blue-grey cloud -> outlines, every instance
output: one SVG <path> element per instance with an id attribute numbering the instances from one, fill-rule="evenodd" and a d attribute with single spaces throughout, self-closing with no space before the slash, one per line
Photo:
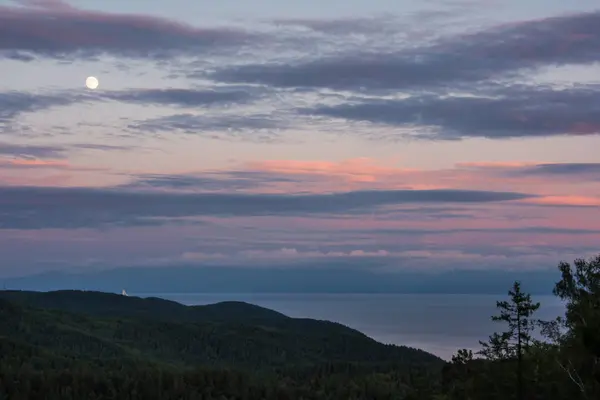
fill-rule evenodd
<path id="1" fill-rule="evenodd" d="M 214 79 L 230 82 L 257 83 L 280 87 L 331 88 L 345 90 L 439 89 L 451 85 L 488 80 L 492 78 L 507 77 L 545 65 L 584 64 L 600 61 L 600 11 L 590 13 L 569 15 L 496 27 L 469 34 L 440 39 L 437 43 L 398 50 L 371 52 L 367 50 L 313 60 L 272 64 L 258 64 L 224 67 L 211 74 Z"/>
<path id="2" fill-rule="evenodd" d="M 600 93 L 595 85 L 558 90 L 518 86 L 503 88 L 490 92 L 491 97 L 457 96 L 416 96 L 405 99 L 392 100 L 368 99 L 362 101 L 331 106 L 320 106 L 300 111 L 306 114 L 340 118 L 353 121 L 365 121 L 393 126 L 430 128 L 434 131 L 422 130 L 414 135 L 428 138 L 447 139 L 456 139 L 466 137 L 504 138 L 515 137 L 562 135 L 563 134 L 584 135 L 600 133 Z"/>
<path id="3" fill-rule="evenodd" d="M 257 189 L 269 184 L 275 184 L 284 182 L 289 183 L 297 183 L 301 181 L 288 176 L 277 176 L 273 174 L 251 171 L 218 171 L 220 172 L 204 173 L 200 175 L 187 174 L 179 175 L 149 174 L 136 177 L 133 182 L 125 185 L 122 187 L 142 189 L 146 188 L 178 190 L 215 191 L 227 191 Z"/>
<path id="4" fill-rule="evenodd" d="M 44 111 L 55 107 L 68 106 L 74 104 L 108 101 L 115 101 L 133 104 L 152 105 L 164 105 L 176 107 L 204 107 L 217 106 L 226 107 L 230 105 L 245 104 L 257 99 L 264 95 L 264 91 L 254 88 L 242 88 L 226 89 L 222 88 L 202 89 L 167 88 L 169 89 L 133 89 L 117 91 L 101 91 L 94 93 L 75 93 L 63 91 L 48 93 L 39 93 L 12 91 L 6 92 L 0 92 L 0 126 L 8 124 L 23 114 Z"/>
<path id="5" fill-rule="evenodd" d="M 459 233 L 475 233 L 486 234 L 509 233 L 514 234 L 557 235 L 600 235 L 600 229 L 579 229 L 555 227 L 533 226 L 528 227 L 502 228 L 467 228 L 445 229 L 387 229 L 365 230 L 356 230 L 351 233 L 362 233 L 406 236 L 423 235 L 449 235 Z"/>
<path id="6" fill-rule="evenodd" d="M 600 163 L 554 163 L 550 164 L 539 164 L 520 168 L 515 171 L 509 171 L 510 174 L 517 175 L 541 175 L 558 176 L 577 177 L 577 179 L 585 179 L 600 180 Z"/>
<path id="7" fill-rule="evenodd" d="M 125 146 L 87 143 L 56 145 L 32 144 L 21 144 L 0 142 L 0 156 L 8 156 L 12 158 L 29 159 L 64 159 L 69 154 L 83 150 L 104 151 L 121 151 L 132 150 L 133 146 Z M 19 167 L 19 165 L 14 165 L 14 167 Z"/>
<path id="8" fill-rule="evenodd" d="M 14 59 L 26 59 L 31 55 L 59 58 L 72 57 L 90 57 L 107 53 L 122 56 L 161 59 L 184 53 L 191 54 L 199 52 L 206 53 L 213 50 L 242 45 L 258 40 L 258 36 L 239 29 L 219 28 L 197 28 L 165 19 L 141 15 L 115 14 L 71 8 L 38 9 L 0 6 L 0 55 L 7 55 Z"/>
<path id="9" fill-rule="evenodd" d="M 0 127 L 11 122 L 17 117 L 24 113 L 42 111 L 57 106 L 63 106 L 71 104 L 77 101 L 77 97 L 42 94 L 14 91 L 8 92 L 0 92 Z"/>
<path id="10" fill-rule="evenodd" d="M 463 203 L 472 204 L 526 199 L 536 196 L 522 193 L 460 190 L 407 190 L 385 191 L 359 191 L 342 193 L 293 195 L 277 194 L 205 193 L 183 193 L 140 191 L 117 189 L 30 187 L 14 187 L 0 187 L 0 229 L 27 229 L 120 226 L 131 224 L 152 223 L 158 219 L 203 216 L 217 216 L 306 215 L 332 213 L 372 213 L 377 207 L 413 203 Z"/>
<path id="11" fill-rule="evenodd" d="M 210 90 L 174 88 L 168 89 L 149 89 L 117 91 L 100 94 L 100 98 L 104 98 L 131 103 L 148 104 L 155 104 L 190 107 L 201 106 L 206 106 L 216 104 L 221 105 L 235 103 L 244 103 L 256 98 L 255 94 L 250 92 L 250 90 L 242 90 L 214 89 Z"/>
<path id="12" fill-rule="evenodd" d="M 398 31 L 398 24 L 402 22 L 398 19 L 391 16 L 384 16 L 380 17 L 346 18 L 342 19 L 318 19 L 296 18 L 281 18 L 267 21 L 279 26 L 290 27 L 299 27 L 326 34 L 338 35 L 367 34 L 382 34 L 396 32 Z"/>
<path id="13" fill-rule="evenodd" d="M 2 57 L 9 60 L 25 62 L 29 62 L 33 61 L 37 58 L 36 57 L 30 54 L 24 53 L 19 51 L 11 50 L 13 51 L 3 50 L 1 51 L 0 52 L 0 57 Z"/>
<path id="14" fill-rule="evenodd" d="M 279 130 L 289 126 L 289 122 L 275 116 L 267 114 L 246 115 L 234 114 L 197 115 L 185 113 L 139 121 L 129 124 L 128 128 L 132 130 L 154 133 L 161 132 L 181 132 L 189 134 L 210 134 L 214 138 L 242 139 L 252 141 L 271 141 L 278 137 Z M 213 132 L 221 132 L 226 136 L 215 136 Z"/>
<path id="15" fill-rule="evenodd" d="M 93 143 L 85 143 L 81 144 L 73 144 L 64 147 L 74 149 L 91 150 L 102 151 L 121 151 L 130 150 L 134 148 L 132 146 L 116 145 L 101 144 Z"/>
<path id="16" fill-rule="evenodd" d="M 64 156 L 65 148 L 60 146 L 40 145 L 29 145 L 5 143 L 0 142 L 0 156 L 5 155 L 23 158 L 58 158 Z"/>

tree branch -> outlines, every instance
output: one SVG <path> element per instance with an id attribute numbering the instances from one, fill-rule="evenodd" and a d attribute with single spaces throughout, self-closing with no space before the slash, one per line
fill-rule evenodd
<path id="1" fill-rule="evenodd" d="M 572 382 L 576 384 L 578 387 L 585 399 L 589 399 L 585 390 L 585 386 L 577 372 L 576 372 L 574 368 L 573 369 L 574 374 L 575 372 L 576 377 L 574 377 L 569 368 L 566 367 L 557 360 L 556 359 L 557 364 L 566 372 Z M 570 360 L 569 359 L 569 364 L 572 368 L 572 364 Z"/>

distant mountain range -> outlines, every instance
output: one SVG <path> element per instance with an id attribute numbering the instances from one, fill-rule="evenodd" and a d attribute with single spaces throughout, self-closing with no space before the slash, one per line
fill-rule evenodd
<path id="1" fill-rule="evenodd" d="M 544 271 L 460 270 L 440 272 L 381 272 L 337 267 L 313 268 L 261 268 L 239 267 L 132 267 L 101 270 L 79 273 L 58 271 L 23 277 L 6 279 L 0 283 L 6 289 L 46 291 L 55 290 L 77 289 L 119 293 L 124 289 L 131 293 L 340 293 L 474 294 L 505 294 L 514 280 L 521 280 L 524 290 L 533 294 L 550 294 L 559 276 L 556 270 Z"/>

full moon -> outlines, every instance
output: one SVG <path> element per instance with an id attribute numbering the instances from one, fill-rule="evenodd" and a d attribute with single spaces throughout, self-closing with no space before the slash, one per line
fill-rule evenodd
<path id="1" fill-rule="evenodd" d="M 95 89 L 98 87 L 99 83 L 98 79 L 92 76 L 91 76 L 87 78 L 85 84 L 87 88 L 91 89 Z"/>

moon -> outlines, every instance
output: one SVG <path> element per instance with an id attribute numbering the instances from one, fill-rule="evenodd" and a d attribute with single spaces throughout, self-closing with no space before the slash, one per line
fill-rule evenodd
<path id="1" fill-rule="evenodd" d="M 98 79 L 92 76 L 86 78 L 85 84 L 88 89 L 95 89 L 98 87 L 99 83 Z"/>

